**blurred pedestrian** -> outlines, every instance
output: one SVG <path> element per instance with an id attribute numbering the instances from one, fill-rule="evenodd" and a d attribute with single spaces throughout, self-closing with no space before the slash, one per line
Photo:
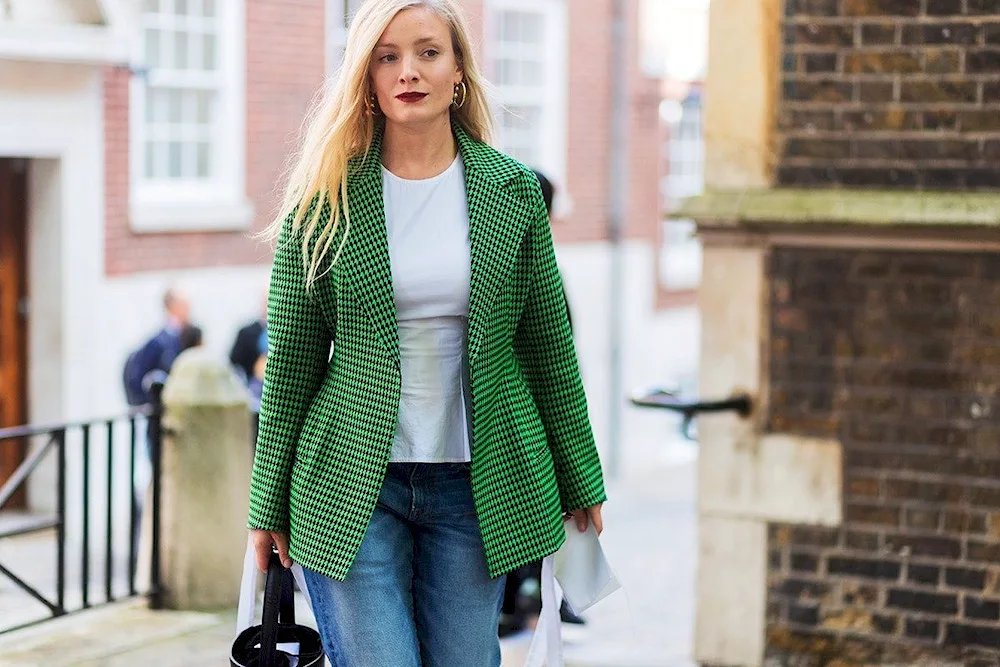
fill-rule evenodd
<path id="1" fill-rule="evenodd" d="M 316 113 L 291 178 L 282 217 L 269 228 L 278 239 L 269 298 L 269 343 L 248 517 L 259 566 L 264 570 L 273 544 L 285 565 L 301 562 L 326 652 L 338 667 L 380 666 L 499 667 L 497 627 L 505 573 L 556 551 L 565 539 L 564 512 L 584 531 L 591 523 L 600 532 L 604 487 L 541 191 L 533 173 L 488 145 L 492 114 L 459 0 L 366 0 L 350 26 L 341 72 Z"/>
<path id="2" fill-rule="evenodd" d="M 253 376 L 254 367 L 260 355 L 266 353 L 266 338 L 267 334 L 266 317 L 266 292 L 261 299 L 259 314 L 257 318 L 247 324 L 238 331 L 230 353 L 230 360 L 233 365 L 240 373 L 243 380 L 249 383 Z"/>
<path id="3" fill-rule="evenodd" d="M 129 356 L 124 367 L 123 378 L 126 396 L 129 404 L 134 406 L 145 405 L 152 401 L 152 389 L 154 384 L 164 385 L 175 361 L 182 351 L 201 344 L 202 330 L 190 323 L 191 305 L 186 293 L 174 286 L 164 291 L 163 302 L 165 321 L 163 328 Z M 132 540 L 133 553 L 138 554 L 140 534 L 140 519 L 145 501 L 145 485 L 140 483 L 133 491 L 135 498 L 134 510 L 136 520 Z M 155 461 L 158 454 L 158 440 L 149 421 L 146 432 L 145 447 L 150 466 L 155 470 Z"/>
<path id="4" fill-rule="evenodd" d="M 174 360 L 181 351 L 181 330 L 190 324 L 190 303 L 185 293 L 177 288 L 171 287 L 163 294 L 163 305 L 165 313 L 165 322 L 161 330 L 149 339 L 139 348 L 130 354 L 126 361 L 123 371 L 123 380 L 127 403 L 134 406 L 147 404 L 151 401 L 150 388 L 153 382 L 164 382 L 172 366 Z"/>
<path id="5" fill-rule="evenodd" d="M 259 413 L 260 407 L 260 403 L 263 391 L 263 384 L 267 358 L 267 354 L 264 353 L 259 355 L 255 363 L 248 381 L 248 387 L 251 399 L 251 403 L 250 408 L 253 413 Z"/>

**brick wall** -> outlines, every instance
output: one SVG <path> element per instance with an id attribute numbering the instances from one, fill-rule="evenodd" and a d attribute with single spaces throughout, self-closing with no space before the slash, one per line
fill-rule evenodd
<path id="1" fill-rule="evenodd" d="M 247 71 L 248 193 L 257 208 L 257 226 L 268 223 L 274 214 L 281 176 L 289 151 L 296 148 L 301 126 L 310 102 L 322 84 L 326 71 L 325 0 L 252 0 L 248 3 L 247 22 Z"/>
<path id="2" fill-rule="evenodd" d="M 607 22 L 611 16 L 609 0 L 572 0 L 568 3 L 569 71 L 568 94 L 568 134 L 567 187 L 572 198 L 572 214 L 554 226 L 554 235 L 558 242 L 599 240 L 606 239 L 610 152 L 610 98 L 608 94 L 611 85 L 610 56 L 611 40 Z M 591 56 L 582 58 L 578 55 L 587 52 Z"/>
<path id="3" fill-rule="evenodd" d="M 133 236 L 128 228 L 130 143 L 129 122 L 129 86 L 131 74 L 125 68 L 105 67 L 103 71 L 103 98 L 105 195 L 105 270 L 110 275 L 128 272 L 132 266 L 141 266 L 141 260 L 129 260 L 129 250 L 138 254 L 139 248 L 130 242 Z"/>
<path id="4" fill-rule="evenodd" d="M 983 189 L 1000 187 L 1000 170 L 995 169 L 1000 150 L 1000 0 L 785 0 L 783 64 L 784 76 L 780 99 L 779 133 L 781 140 L 777 180 L 781 185 L 940 189 Z"/>
<path id="5" fill-rule="evenodd" d="M 271 220 L 278 192 L 276 187 L 288 150 L 292 147 L 310 99 L 321 84 L 325 69 L 324 0 L 248 0 L 246 45 L 247 161 L 247 196 L 254 204 L 257 215 L 252 227 L 258 231 Z M 128 153 L 128 73 L 110 68 L 105 71 L 106 221 L 106 274 L 118 275 L 136 272 L 261 263 L 269 262 L 270 250 L 243 232 L 134 234 L 128 223 L 129 164 Z"/>
<path id="6" fill-rule="evenodd" d="M 567 0 L 569 45 L 567 186 L 573 202 L 572 214 L 554 225 L 554 237 L 559 242 L 599 241 L 607 239 L 611 147 L 611 30 L 612 6 L 610 0 Z M 645 77 L 638 68 L 638 3 L 627 3 L 628 69 L 628 203 L 625 218 L 626 234 L 629 238 L 653 240 L 659 215 L 658 183 L 658 118 L 659 92 L 656 82 Z"/>
<path id="7" fill-rule="evenodd" d="M 769 431 L 837 438 L 844 446 L 844 525 L 836 529 L 772 524 L 769 534 L 768 642 L 772 651 L 804 651 L 855 662 L 898 661 L 929 655 L 943 661 L 962 649 L 1000 650 L 1000 327 L 1000 255 L 991 253 L 902 252 L 777 248 L 770 258 Z"/>
<path id="8" fill-rule="evenodd" d="M 626 233 L 628 238 L 653 242 L 657 240 L 662 210 L 660 192 L 660 180 L 665 175 L 660 158 L 662 141 L 659 107 L 662 98 L 659 79 L 647 77 L 641 69 L 639 48 L 639 3 L 628 3 L 628 56 L 630 72 L 630 90 L 628 110 L 628 146 L 629 156 L 628 189 L 628 201 L 626 213 Z"/>

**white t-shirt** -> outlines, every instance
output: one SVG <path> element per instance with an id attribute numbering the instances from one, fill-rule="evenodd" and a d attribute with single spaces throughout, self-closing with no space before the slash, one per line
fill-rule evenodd
<path id="1" fill-rule="evenodd" d="M 466 345 L 471 265 L 469 227 L 464 168 L 459 156 L 442 174 L 429 179 L 411 180 L 399 178 L 382 167 L 383 195 L 398 331 L 402 385 L 399 417 L 391 457 L 392 462 L 465 462 L 471 459 L 465 404 L 464 358 Z"/>

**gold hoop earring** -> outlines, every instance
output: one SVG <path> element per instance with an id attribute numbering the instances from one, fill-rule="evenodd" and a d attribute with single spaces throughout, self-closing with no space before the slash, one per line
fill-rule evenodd
<path id="1" fill-rule="evenodd" d="M 464 80 L 456 84 L 454 88 L 452 106 L 457 109 L 462 108 L 466 103 L 468 95 L 468 89 Z"/>
<path id="2" fill-rule="evenodd" d="M 370 115 L 375 116 L 379 115 L 380 111 L 378 104 L 377 96 L 372 91 L 365 99 L 365 103 L 367 110 Z"/>

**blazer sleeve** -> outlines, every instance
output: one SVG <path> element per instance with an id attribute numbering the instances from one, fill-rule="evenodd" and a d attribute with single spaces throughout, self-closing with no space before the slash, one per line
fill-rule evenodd
<path id="1" fill-rule="evenodd" d="M 331 338 L 319 305 L 306 291 L 300 234 L 292 234 L 290 220 L 286 222 L 277 244 L 271 275 L 267 306 L 268 328 L 268 352 L 260 410 L 256 450 L 251 481 L 248 528 L 283 532 L 289 530 L 289 504 L 291 469 L 298 440 L 308 411 L 328 368 Z"/>
<path id="2" fill-rule="evenodd" d="M 531 233 L 532 276 L 528 296 L 515 334 L 514 347 L 544 425 L 548 445 L 553 458 L 563 511 L 581 509 L 606 501 L 602 469 L 594 438 L 567 311 L 566 299 L 556 260 L 548 217 L 540 191 L 538 192 L 535 219 Z"/>

